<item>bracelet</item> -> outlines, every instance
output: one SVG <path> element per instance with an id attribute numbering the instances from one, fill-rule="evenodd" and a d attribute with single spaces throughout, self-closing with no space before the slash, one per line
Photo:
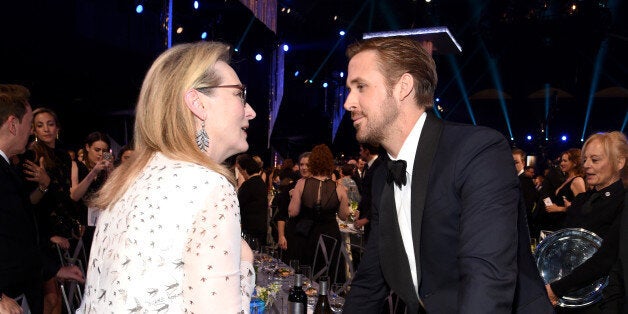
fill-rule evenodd
<path id="1" fill-rule="evenodd" d="M 44 194 L 48 191 L 48 187 L 43 188 L 40 184 L 38 187 L 38 190 L 43 194 Z"/>

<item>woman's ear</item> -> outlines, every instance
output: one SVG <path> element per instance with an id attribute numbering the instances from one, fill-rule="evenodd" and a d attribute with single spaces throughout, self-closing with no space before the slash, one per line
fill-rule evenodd
<path id="1" fill-rule="evenodd" d="M 204 121 L 207 115 L 205 109 L 204 104 L 201 102 L 199 92 L 193 89 L 191 89 L 185 93 L 184 102 L 185 100 L 186 105 L 197 118 Z"/>

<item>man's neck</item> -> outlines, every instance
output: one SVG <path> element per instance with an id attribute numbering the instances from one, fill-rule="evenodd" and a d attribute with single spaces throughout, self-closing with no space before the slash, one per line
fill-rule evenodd
<path id="1" fill-rule="evenodd" d="M 418 120 L 425 111 L 423 108 L 419 108 L 406 112 L 401 112 L 400 110 L 399 116 L 396 122 L 394 122 L 389 133 L 388 139 L 381 143 L 384 148 L 393 158 L 397 158 L 398 155 L 405 141 L 411 132 Z"/>

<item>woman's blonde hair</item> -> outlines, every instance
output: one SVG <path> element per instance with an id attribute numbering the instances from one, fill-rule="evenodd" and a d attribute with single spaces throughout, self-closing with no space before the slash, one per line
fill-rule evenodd
<path id="1" fill-rule="evenodd" d="M 90 202 L 95 207 L 105 209 L 120 199 L 155 153 L 160 152 L 169 158 L 194 163 L 208 168 L 226 177 L 233 185 L 235 181 L 231 172 L 218 161 L 211 160 L 195 143 L 196 129 L 195 117 L 185 104 L 185 93 L 191 89 L 220 85 L 222 78 L 214 71 L 214 66 L 218 61 L 229 62 L 229 45 L 217 42 L 198 42 L 174 46 L 160 55 L 150 68 L 143 82 L 137 105 L 134 134 L 134 155 L 128 162 L 120 165 L 110 176 L 107 181 Z"/>

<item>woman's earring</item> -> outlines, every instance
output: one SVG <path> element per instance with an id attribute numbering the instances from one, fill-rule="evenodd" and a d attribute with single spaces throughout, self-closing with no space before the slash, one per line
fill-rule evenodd
<path id="1" fill-rule="evenodd" d="M 203 120 L 201 124 L 201 128 L 196 134 L 196 143 L 200 150 L 206 152 L 209 145 L 209 138 L 207 133 L 205 129 L 205 123 Z"/>

